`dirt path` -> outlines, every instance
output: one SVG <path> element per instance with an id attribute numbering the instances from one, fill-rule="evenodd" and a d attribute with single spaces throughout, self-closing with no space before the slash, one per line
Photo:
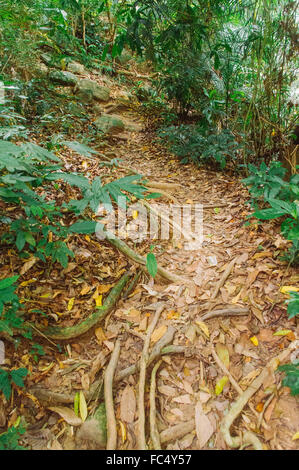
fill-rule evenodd
<path id="1" fill-rule="evenodd" d="M 184 249 L 184 240 L 153 240 L 134 245 L 137 252 L 146 255 L 151 244 L 155 245 L 154 253 L 162 266 L 190 281 L 189 283 L 166 284 L 158 278 L 154 281 L 143 275 L 138 285 L 128 299 L 119 301 L 117 308 L 93 334 L 69 345 L 69 358 L 60 369 L 57 365 L 42 384 L 53 391 L 88 391 L 98 373 L 107 364 L 116 339 L 120 339 L 120 356 L 115 374 L 140 361 L 147 329 L 159 305 L 164 307 L 151 339 L 151 349 L 172 326 L 176 330 L 172 344 L 186 348 L 180 354 L 164 354 L 157 375 L 156 403 L 157 411 L 157 425 L 163 439 L 163 449 L 229 449 L 219 428 L 230 406 L 238 397 L 235 384 L 245 391 L 271 359 L 287 348 L 298 336 L 298 325 L 287 319 L 284 295 L 278 296 L 280 286 L 293 284 L 296 274 L 291 268 L 286 275 L 286 264 L 279 260 L 279 251 L 285 243 L 270 225 L 246 227 L 244 223 L 249 210 L 245 204 L 249 195 L 237 177 L 196 168 L 191 165 L 181 166 L 178 161 L 155 143 L 152 136 L 141 133 L 129 133 L 128 139 L 112 139 L 102 152 L 122 158 L 122 165 L 137 171 L 153 181 L 180 185 L 178 189 L 166 191 L 181 205 L 204 204 L 203 219 L 204 236 L 202 246 L 192 250 Z M 269 373 L 233 425 L 231 431 L 233 436 L 252 430 L 265 449 L 294 449 L 299 447 L 291 437 L 299 430 L 299 404 L 286 388 L 280 388 L 282 374 Z M 118 429 L 118 449 L 136 449 L 138 445 L 138 390 L 139 374 L 134 372 L 115 386 L 114 405 Z M 76 440 L 66 427 L 63 433 L 54 415 L 51 431 L 53 442 L 65 449 L 99 447 L 88 439 L 88 433 Z M 148 427 L 150 374 L 148 371 L 145 392 L 145 414 Z M 215 310 L 223 310 L 230 313 L 203 320 L 204 315 Z M 171 439 L 168 431 L 177 425 L 184 430 Z M 292 331 L 286 336 L 272 336 L 276 331 L 287 328 Z M 118 270 L 126 263 L 124 256 L 118 256 Z M 169 205 L 170 197 L 164 196 L 159 204 Z M 220 361 L 229 369 L 230 379 L 221 366 Z M 62 436 L 58 444 L 55 437 L 60 431 Z M 231 315 L 241 309 L 242 315 Z"/>

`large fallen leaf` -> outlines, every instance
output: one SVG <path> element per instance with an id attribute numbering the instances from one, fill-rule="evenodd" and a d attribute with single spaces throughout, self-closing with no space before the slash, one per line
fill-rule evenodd
<path id="1" fill-rule="evenodd" d="M 56 406 L 58 407 L 49 407 L 50 410 L 58 414 L 69 424 L 73 426 L 79 426 L 83 423 L 82 419 L 78 417 L 72 409 L 66 407 L 62 407 Z"/>
<path id="2" fill-rule="evenodd" d="M 136 409 L 136 399 L 134 390 L 133 386 L 127 385 L 123 391 L 121 398 L 120 407 L 120 417 L 121 421 L 123 421 L 127 423 L 133 423 L 135 415 Z"/>
<path id="3" fill-rule="evenodd" d="M 38 260 L 38 259 L 34 257 L 25 262 L 20 271 L 21 276 L 22 275 L 26 273 Z"/>
<path id="4" fill-rule="evenodd" d="M 165 334 L 167 330 L 167 326 L 166 325 L 162 325 L 162 326 L 154 330 L 154 331 L 151 337 L 151 342 L 154 343 L 155 343 L 161 339 L 164 334 Z"/>
<path id="5" fill-rule="evenodd" d="M 213 435 L 214 431 L 213 427 L 210 421 L 203 411 L 202 405 L 199 400 L 195 407 L 195 416 L 196 432 L 198 440 L 199 446 L 202 449 L 211 437 Z"/>
<path id="6" fill-rule="evenodd" d="M 80 391 L 79 400 L 79 409 L 80 415 L 82 419 L 83 423 L 85 421 L 88 415 L 87 406 L 86 400 L 84 395 L 82 391 Z"/>

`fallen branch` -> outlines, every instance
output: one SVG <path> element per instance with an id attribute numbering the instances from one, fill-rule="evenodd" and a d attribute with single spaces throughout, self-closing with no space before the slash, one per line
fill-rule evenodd
<path id="1" fill-rule="evenodd" d="M 204 321 L 213 318 L 220 316 L 242 316 L 246 315 L 250 313 L 250 311 L 248 308 L 244 308 L 238 307 L 232 306 L 234 307 L 224 309 L 216 310 L 207 313 L 200 317 L 200 320 Z"/>
<path id="2" fill-rule="evenodd" d="M 97 310 L 86 319 L 81 322 L 77 325 L 69 327 L 62 327 L 56 326 L 44 328 L 40 328 L 40 334 L 47 337 L 58 340 L 67 340 L 75 338 L 87 332 L 93 327 L 100 321 L 104 319 L 107 315 L 113 308 L 121 295 L 122 291 L 130 277 L 132 273 L 125 273 L 113 288 L 107 297 L 102 307 L 98 307 Z M 29 326 L 33 326 L 30 323 Z"/>
<path id="3" fill-rule="evenodd" d="M 239 415 L 249 400 L 258 390 L 262 385 L 270 372 L 272 372 L 276 369 L 280 362 L 284 360 L 296 346 L 296 341 L 293 341 L 287 350 L 283 351 L 280 355 L 270 361 L 264 368 L 260 374 L 244 392 L 239 397 L 233 404 L 227 414 L 222 421 L 220 428 L 227 445 L 232 448 L 239 448 L 247 439 L 249 444 L 253 444 L 256 450 L 261 450 L 256 447 L 257 444 L 256 437 L 253 433 L 244 433 L 243 440 L 238 436 L 232 437 L 230 433 L 230 428 L 234 421 Z"/>
<path id="4" fill-rule="evenodd" d="M 141 357 L 140 364 L 139 394 L 138 395 L 138 411 L 139 413 L 137 438 L 139 450 L 146 450 L 145 425 L 145 417 L 144 400 L 145 390 L 146 368 L 148 363 L 149 355 L 149 350 L 150 340 L 153 332 L 156 326 L 161 314 L 164 309 L 164 305 L 159 306 L 149 327 L 148 328 L 146 337 Z"/>
<path id="5" fill-rule="evenodd" d="M 230 382 L 235 389 L 238 393 L 240 396 L 243 392 L 243 391 L 231 374 L 227 368 L 219 358 L 216 352 L 212 343 L 210 343 L 210 344 L 212 355 L 215 360 L 217 364 L 220 368 L 225 374 L 229 379 Z"/>
<path id="6" fill-rule="evenodd" d="M 162 444 L 184 437 L 187 434 L 195 430 L 195 420 L 193 419 L 188 421 L 171 427 L 165 430 L 160 433 L 160 439 Z"/>
<path id="7" fill-rule="evenodd" d="M 150 393 L 150 432 L 151 438 L 153 445 L 154 450 L 161 450 L 161 445 L 160 438 L 156 422 L 156 375 L 157 371 L 161 364 L 162 360 L 159 360 L 152 370 L 151 378 Z"/>
<path id="8" fill-rule="evenodd" d="M 105 371 L 104 378 L 104 389 L 105 405 L 107 420 L 107 441 L 106 450 L 115 450 L 117 445 L 117 431 L 115 415 L 114 411 L 113 398 L 113 379 L 119 356 L 120 352 L 120 342 L 118 339 L 115 344 L 113 352 L 109 363 Z"/>

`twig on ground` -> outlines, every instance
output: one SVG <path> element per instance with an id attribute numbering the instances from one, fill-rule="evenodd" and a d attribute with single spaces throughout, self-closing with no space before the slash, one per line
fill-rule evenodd
<path id="1" fill-rule="evenodd" d="M 200 320 L 204 321 L 213 318 L 220 316 L 242 316 L 246 315 L 250 313 L 249 309 L 245 307 L 245 308 L 238 307 L 232 306 L 234 307 L 217 310 L 212 311 L 207 313 L 200 317 Z"/>
<path id="2" fill-rule="evenodd" d="M 230 433 L 230 428 L 234 421 L 239 415 L 252 396 L 253 396 L 262 385 L 270 372 L 275 370 L 280 362 L 284 360 L 290 353 L 295 346 L 296 341 L 293 341 L 287 350 L 283 351 L 280 355 L 270 361 L 264 368 L 260 374 L 244 392 L 239 397 L 233 404 L 227 414 L 222 421 L 220 428 L 225 441 L 230 448 L 239 448 L 249 437 L 251 441 L 250 444 L 253 444 L 256 450 L 262 449 L 261 444 L 257 445 L 257 437 L 253 434 L 252 436 L 247 433 L 243 434 L 243 440 L 239 437 L 232 437 Z"/>
<path id="3" fill-rule="evenodd" d="M 193 419 L 188 421 L 187 421 L 171 427 L 165 430 L 160 433 L 160 440 L 162 444 L 178 439 L 195 430 L 195 420 Z"/>
<path id="4" fill-rule="evenodd" d="M 150 340 L 153 332 L 156 326 L 161 314 L 164 309 L 164 304 L 158 307 L 153 319 L 151 323 L 148 328 L 140 361 L 140 374 L 138 392 L 139 390 L 138 399 L 138 412 L 139 416 L 138 423 L 138 429 L 137 436 L 138 446 L 140 450 L 146 450 L 145 425 L 145 415 L 144 402 L 145 388 L 146 370 L 148 362 L 149 356 L 149 352 Z"/>
<path id="5" fill-rule="evenodd" d="M 153 445 L 154 450 L 161 450 L 161 445 L 160 438 L 156 422 L 156 375 L 157 371 L 161 364 L 162 360 L 159 360 L 152 370 L 151 378 L 150 393 L 150 432 L 151 438 Z"/>
<path id="6" fill-rule="evenodd" d="M 107 419 L 107 443 L 106 450 L 115 450 L 117 445 L 117 431 L 115 415 L 114 411 L 113 398 L 113 381 L 114 375 L 118 360 L 120 352 L 120 342 L 118 339 L 115 344 L 114 349 L 112 353 L 110 361 L 105 371 L 104 378 L 104 390 L 105 404 Z"/>
<path id="7" fill-rule="evenodd" d="M 243 391 L 231 374 L 229 371 L 220 359 L 217 354 L 212 343 L 210 343 L 210 344 L 212 355 L 215 360 L 217 364 L 220 368 L 225 374 L 229 379 L 230 382 L 237 392 L 241 395 L 243 392 Z"/>
<path id="8" fill-rule="evenodd" d="M 214 300 L 217 296 L 220 289 L 222 287 L 229 276 L 236 262 L 237 258 L 234 258 L 228 265 L 225 270 L 221 278 L 217 284 L 216 285 L 214 292 L 212 293 L 211 300 Z"/>

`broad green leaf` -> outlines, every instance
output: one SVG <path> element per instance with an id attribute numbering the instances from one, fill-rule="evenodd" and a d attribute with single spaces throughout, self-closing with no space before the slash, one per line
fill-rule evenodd
<path id="1" fill-rule="evenodd" d="M 0 289 L 5 289 L 10 286 L 14 284 L 20 276 L 16 275 L 15 276 L 1 280 L 0 283 Z"/>
<path id="2" fill-rule="evenodd" d="M 158 269 L 157 262 L 155 255 L 153 253 L 149 253 L 147 256 L 146 265 L 148 271 L 150 275 L 154 278 L 155 278 Z"/>

